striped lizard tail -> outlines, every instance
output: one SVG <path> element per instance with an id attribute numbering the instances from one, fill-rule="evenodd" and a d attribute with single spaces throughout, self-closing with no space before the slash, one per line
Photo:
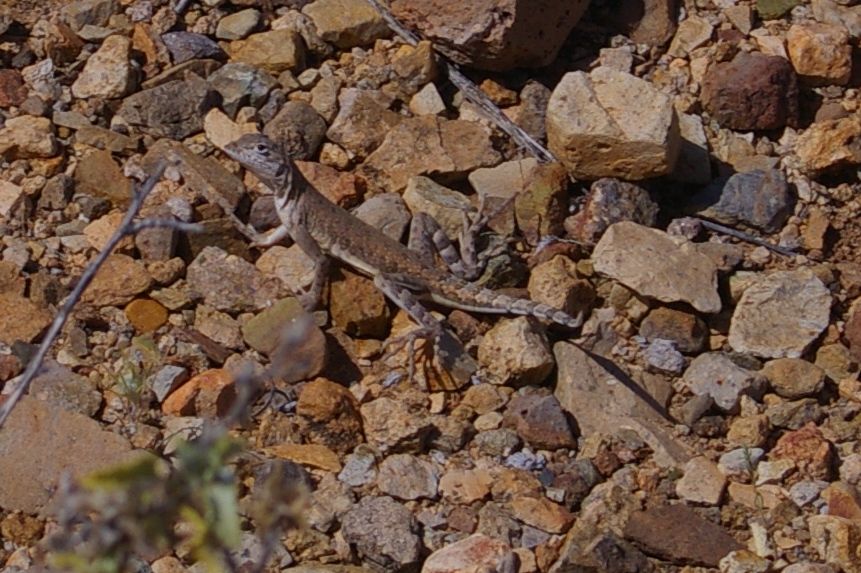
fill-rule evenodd
<path id="1" fill-rule="evenodd" d="M 444 285 L 440 284 L 440 293 L 431 293 L 430 298 L 441 304 L 453 308 L 476 312 L 492 314 L 508 314 L 530 316 L 546 319 L 569 328 L 576 329 L 582 325 L 582 315 L 575 317 L 555 307 L 523 298 L 514 297 L 483 288 L 465 281 L 455 280 L 449 280 Z"/>

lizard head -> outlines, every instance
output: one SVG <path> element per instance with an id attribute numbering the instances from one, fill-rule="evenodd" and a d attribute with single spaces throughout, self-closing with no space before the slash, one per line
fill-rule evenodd
<path id="1" fill-rule="evenodd" d="M 285 154 L 278 144 L 262 134 L 245 134 L 238 139 L 226 145 L 224 149 L 228 156 L 237 161 L 245 168 L 251 172 L 276 194 L 276 199 L 288 191 L 292 181 L 293 164 L 289 157 Z"/>

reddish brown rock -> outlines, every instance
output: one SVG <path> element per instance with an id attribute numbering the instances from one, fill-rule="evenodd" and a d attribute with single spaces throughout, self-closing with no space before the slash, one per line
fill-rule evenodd
<path id="1" fill-rule="evenodd" d="M 302 432 L 308 442 L 322 444 L 338 453 L 345 454 L 349 452 L 357 445 L 363 442 L 363 426 L 358 403 L 349 390 L 339 384 L 323 378 L 318 378 L 303 387 L 296 408 Z"/>
<path id="2" fill-rule="evenodd" d="M 789 459 L 793 461 L 799 469 L 800 473 L 809 479 L 829 480 L 831 473 L 831 465 L 833 454 L 831 444 L 813 422 L 809 422 L 805 426 L 795 431 L 788 432 L 781 437 L 770 453 L 770 460 Z"/>
<path id="3" fill-rule="evenodd" d="M 782 57 L 741 52 L 730 62 L 718 63 L 708 68 L 702 87 L 702 98 L 705 109 L 722 127 L 742 131 L 778 129 L 787 125 L 796 127 L 799 117 L 797 77 L 789 61 Z"/>
<path id="4" fill-rule="evenodd" d="M 442 0 L 395 0 L 390 7 L 394 15 L 410 28 L 433 42 L 434 46 L 457 63 L 472 67 L 496 71 L 505 71 L 520 67 L 542 67 L 552 62 L 563 43 L 588 6 L 588 0 L 481 0 L 461 3 Z"/>
<path id="5" fill-rule="evenodd" d="M 704 322 L 695 314 L 664 307 L 659 307 L 650 312 L 640 325 L 640 335 L 644 336 L 650 342 L 659 339 L 670 340 L 676 343 L 677 348 L 684 353 L 695 353 L 702 349 L 706 341 L 708 330 Z"/>
<path id="6" fill-rule="evenodd" d="M 717 567 L 720 560 L 729 553 L 744 548 L 721 527 L 702 518 L 691 509 L 682 505 L 654 507 L 642 512 L 634 513 L 624 528 L 624 536 L 635 543 L 648 555 L 679 565 L 696 565 L 708 567 Z"/>
<path id="7" fill-rule="evenodd" d="M 27 97 L 28 91 L 19 72 L 12 69 L 0 69 L 0 108 L 8 108 L 12 106 L 20 106 Z"/>
<path id="8" fill-rule="evenodd" d="M 133 454 L 127 441 L 116 433 L 103 430 L 96 421 L 80 414 L 71 412 L 26 395 L 17 405 L 0 433 L 0 506 L 8 511 L 19 510 L 29 514 L 36 514 L 43 510 L 57 489 L 57 482 L 65 471 L 69 471 L 73 479 L 109 465 L 128 461 Z"/>
<path id="9" fill-rule="evenodd" d="M 576 446 L 576 440 L 558 400 L 553 395 L 544 395 L 532 394 L 517 396 L 510 402 L 503 418 L 503 426 L 513 429 L 532 446 L 541 449 L 547 449 L 570 448 Z"/>

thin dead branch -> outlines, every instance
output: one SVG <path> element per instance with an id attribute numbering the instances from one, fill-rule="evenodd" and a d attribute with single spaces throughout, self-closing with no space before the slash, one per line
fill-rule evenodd
<path id="1" fill-rule="evenodd" d="M 24 372 L 17 380 L 14 389 L 0 407 L 0 430 L 16 405 L 27 391 L 49 350 L 70 316 L 73 309 L 101 267 L 123 238 L 143 228 L 160 227 L 170 227 L 185 231 L 201 231 L 199 226 L 163 219 L 142 220 L 135 223 L 134 219 L 138 214 L 145 200 L 165 170 L 165 164 L 160 164 L 152 175 L 133 193 L 131 203 L 117 230 L 93 262 L 87 267 L 50 326 L 37 351 Z"/>

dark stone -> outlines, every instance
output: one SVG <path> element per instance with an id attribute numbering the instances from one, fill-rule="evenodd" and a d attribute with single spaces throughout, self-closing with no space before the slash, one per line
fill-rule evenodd
<path id="1" fill-rule="evenodd" d="M 655 225 L 659 208 L 646 190 L 632 183 L 610 178 L 602 178 L 592 184 L 587 200 L 582 210 L 565 221 L 566 230 L 576 239 L 591 245 L 596 244 L 608 227 L 615 223 L 623 221 L 632 221 L 648 227 Z"/>
<path id="2" fill-rule="evenodd" d="M 20 106 L 27 97 L 28 89 L 24 84 L 22 76 L 18 71 L 11 69 L 0 69 L 0 108 L 8 108 L 12 106 Z"/>
<path id="3" fill-rule="evenodd" d="M 792 200 L 785 175 L 779 169 L 757 170 L 734 174 L 727 180 L 718 180 L 707 186 L 703 191 L 692 198 L 693 211 L 704 217 L 732 226 L 741 223 L 768 233 L 778 232 L 786 222 L 792 212 Z"/>
<path id="4" fill-rule="evenodd" d="M 719 561 L 730 552 L 745 548 L 722 527 L 704 519 L 687 506 L 681 505 L 655 507 L 633 514 L 624 529 L 624 537 L 633 542 L 648 555 L 682 566 L 687 565 L 710 567 L 718 567 Z"/>
<path id="5" fill-rule="evenodd" d="M 687 353 L 696 353 L 704 347 L 708 334 L 708 330 L 703 320 L 694 314 L 664 307 L 653 309 L 642 322 L 638 331 L 649 343 L 659 339 L 673 341 L 680 352 Z"/>
<path id="6" fill-rule="evenodd" d="M 263 133 L 267 136 L 285 146 L 287 154 L 294 159 L 301 160 L 309 159 L 315 155 L 325 136 L 327 128 L 324 118 L 318 114 L 310 104 L 300 101 L 291 101 L 286 103 L 278 113 L 264 128 Z"/>
<path id="7" fill-rule="evenodd" d="M 194 59 L 225 59 L 226 55 L 217 43 L 206 36 L 189 32 L 180 31 L 176 32 L 169 32 L 162 35 L 162 39 L 171 54 L 175 65 Z"/>
<path id="8" fill-rule="evenodd" d="M 166 138 L 180 140 L 203 130 L 203 118 L 212 107 L 216 106 L 219 98 L 217 94 L 206 81 L 198 79 L 190 79 L 185 81 L 176 80 L 133 94 L 125 99 L 117 112 L 118 116 L 143 133 L 159 138 Z"/>
<path id="9" fill-rule="evenodd" d="M 72 196 L 74 189 L 74 179 L 70 176 L 62 173 L 49 178 L 42 190 L 38 203 L 38 208 L 46 210 L 62 210 L 67 206 Z"/>
<path id="10" fill-rule="evenodd" d="M 398 571 L 418 562 L 422 545 L 419 535 L 419 525 L 409 509 L 388 497 L 366 497 L 343 516 L 341 531 L 346 541 L 357 548 L 360 554 L 387 571 Z"/>
<path id="11" fill-rule="evenodd" d="M 741 52 L 730 62 L 718 63 L 709 67 L 702 85 L 702 99 L 705 109 L 722 127 L 742 131 L 778 129 L 788 125 L 796 128 L 799 118 L 799 94 L 797 78 L 791 64 L 786 58 Z"/>
<path id="12" fill-rule="evenodd" d="M 211 74 L 207 80 L 222 97 L 222 110 L 232 118 L 240 108 L 246 106 L 251 106 L 258 108 L 265 103 L 269 94 L 278 84 L 271 74 L 256 66 L 240 62 L 227 64 Z"/>
<path id="13" fill-rule="evenodd" d="M 570 448 L 576 446 L 576 440 L 564 412 L 555 396 L 551 395 L 529 394 L 517 396 L 510 401 L 503 417 L 503 427 L 515 430 L 524 440 L 535 448 L 552 450 L 562 448 Z"/>

